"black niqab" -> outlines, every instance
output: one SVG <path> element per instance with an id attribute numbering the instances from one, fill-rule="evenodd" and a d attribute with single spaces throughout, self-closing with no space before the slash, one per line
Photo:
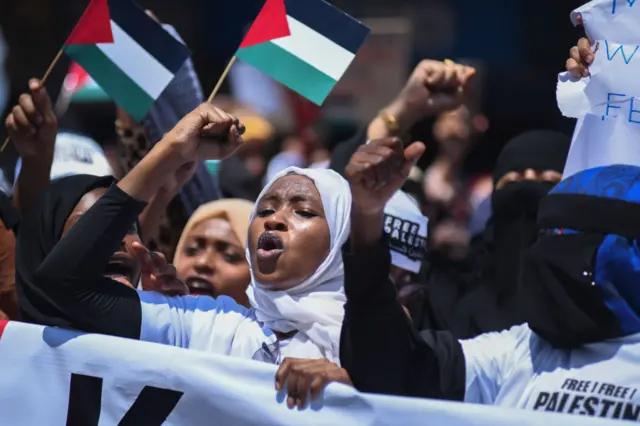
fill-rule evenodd
<path id="1" fill-rule="evenodd" d="M 464 261 L 456 262 L 432 260 L 431 270 L 427 278 L 427 313 L 422 321 L 423 328 L 449 329 L 457 338 L 471 338 L 484 332 L 499 331 L 524 322 L 525 316 L 518 307 L 517 299 L 519 275 L 525 250 L 535 242 L 537 235 L 536 221 L 538 204 L 553 186 L 550 182 L 532 181 L 517 181 L 506 185 L 492 194 L 492 215 L 483 234 L 472 241 L 471 254 Z M 570 138 L 564 134 L 552 131 L 541 130 L 523 133 L 510 141 L 499 155 L 494 174 L 494 184 L 509 172 L 523 172 L 527 169 L 562 172 L 570 145 Z"/>
<path id="2" fill-rule="evenodd" d="M 62 237 L 66 221 L 82 197 L 89 192 L 98 188 L 107 188 L 116 180 L 112 177 L 98 177 L 86 175 L 76 175 L 56 180 L 43 190 L 34 204 L 22 217 L 16 244 L 16 279 L 21 321 L 72 328 L 72 323 L 64 320 L 64 314 L 49 303 L 40 303 L 46 297 L 39 290 L 35 282 L 37 270 Z"/>

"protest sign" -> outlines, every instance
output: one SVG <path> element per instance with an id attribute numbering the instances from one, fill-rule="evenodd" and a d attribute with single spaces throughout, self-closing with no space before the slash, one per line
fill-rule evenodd
<path id="1" fill-rule="evenodd" d="M 640 81 L 637 77 L 640 73 L 640 3 L 635 0 L 594 0 L 575 10 L 570 17 L 577 24 L 579 15 L 592 42 L 596 57 L 589 69 L 590 76 L 577 81 L 567 73 L 560 74 L 557 89 L 558 106 L 565 116 L 580 119 L 575 131 L 571 149 L 564 173 L 565 177 L 587 168 L 617 164 L 640 165 L 640 147 L 637 136 L 640 129 Z"/>
<path id="2" fill-rule="evenodd" d="M 0 328 L 0 424 L 13 426 L 56 425 L 108 426 L 115 425 L 125 426 L 273 425 L 401 425 L 497 426 L 518 424 L 524 426 L 594 426 L 610 424 L 605 420 L 560 414 L 499 408 L 479 405 L 365 394 L 340 384 L 330 384 L 320 399 L 304 410 L 287 409 L 284 394 L 274 390 L 275 365 L 149 343 L 13 322 L 1 321 Z"/>

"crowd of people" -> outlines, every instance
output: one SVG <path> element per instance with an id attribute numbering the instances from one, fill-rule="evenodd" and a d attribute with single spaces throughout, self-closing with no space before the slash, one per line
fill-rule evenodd
<path id="1" fill-rule="evenodd" d="M 640 167 L 616 165 L 588 170 L 561 180 L 571 136 L 545 129 L 529 130 L 507 142 L 491 176 L 481 176 L 465 187 L 457 178 L 473 133 L 483 130 L 465 101 L 476 69 L 449 61 L 424 60 L 416 66 L 402 90 L 356 136 L 327 148 L 328 144 L 305 144 L 294 134 L 268 165 L 263 155 L 265 142 L 273 133 L 273 125 L 232 100 L 205 103 L 191 63 L 185 65 L 142 123 L 136 122 L 119 109 L 114 135 L 118 140 L 117 161 L 110 164 L 101 148 L 59 126 L 62 117 L 39 80 L 33 79 L 6 120 L 6 128 L 21 158 L 15 185 L 1 197 L 0 308 L 5 319 L 62 327 L 278 364 L 275 389 L 286 389 L 288 406 L 303 408 L 330 382 L 343 382 L 361 391 L 638 420 L 640 412 L 632 402 L 607 404 L 605 398 L 550 404 L 550 395 L 566 388 L 568 380 L 599 382 L 603 377 L 616 386 L 634 386 L 640 378 L 633 375 L 639 354 L 640 300 L 635 284 L 638 267 L 638 223 Z M 435 118 L 434 133 L 442 149 L 426 171 L 416 167 L 427 147 L 407 138 L 414 126 Z M 578 78 L 587 74 L 592 55 L 588 41 L 580 40 L 565 67 Z M 215 173 L 206 167 L 211 160 L 222 161 Z"/>

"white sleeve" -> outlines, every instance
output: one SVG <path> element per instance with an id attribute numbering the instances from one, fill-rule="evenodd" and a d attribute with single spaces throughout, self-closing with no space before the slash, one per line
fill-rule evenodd
<path id="1" fill-rule="evenodd" d="M 190 347 L 194 331 L 207 333 L 212 340 L 217 335 L 227 335 L 232 339 L 236 327 L 229 327 L 225 318 L 234 319 L 234 323 L 246 317 L 248 310 L 229 297 L 221 296 L 216 299 L 205 296 L 192 296 L 168 297 L 158 293 L 146 291 L 139 291 L 142 318 L 140 334 L 140 340 L 186 348 Z M 218 328 L 225 329 L 219 333 L 215 333 Z M 224 346 L 229 342 L 218 342 Z M 197 316 L 197 321 L 193 319 Z"/>
<path id="2" fill-rule="evenodd" d="M 529 343 L 532 333 L 527 325 L 520 325 L 499 333 L 487 333 L 473 339 L 460 341 L 465 358 L 466 370 L 466 383 L 465 402 L 470 402 L 484 404 L 493 404 L 498 395 L 505 380 L 516 365 L 523 357 L 529 355 Z"/>

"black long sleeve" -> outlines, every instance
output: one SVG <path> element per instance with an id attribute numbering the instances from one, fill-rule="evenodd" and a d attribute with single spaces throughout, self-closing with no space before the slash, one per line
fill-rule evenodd
<path id="1" fill-rule="evenodd" d="M 368 392 L 456 400 L 463 400 L 465 387 L 465 364 L 461 345 L 447 332 L 433 332 L 428 330 L 416 334 L 409 320 L 397 299 L 395 290 L 388 278 L 390 269 L 390 256 L 387 242 L 383 238 L 378 244 L 365 250 L 351 253 L 347 244 L 343 249 L 345 276 L 345 289 L 347 300 L 341 338 L 341 364 L 348 372 L 357 390 Z"/>
<path id="2" fill-rule="evenodd" d="M 111 256 L 119 247 L 125 235 L 129 231 L 145 205 L 131 197 L 114 184 L 110 189 L 89 209 L 56 245 L 34 274 L 34 289 L 26 289 L 28 294 L 39 299 L 29 304 L 47 309 L 49 316 L 53 312 L 72 327 L 80 330 L 131 338 L 140 338 L 141 312 L 139 297 L 135 290 L 111 279 L 101 276 Z"/>

